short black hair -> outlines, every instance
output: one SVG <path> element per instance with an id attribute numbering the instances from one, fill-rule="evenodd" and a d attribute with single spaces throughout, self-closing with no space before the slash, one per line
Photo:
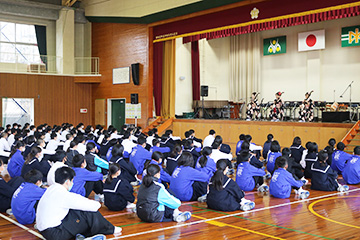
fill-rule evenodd
<path id="1" fill-rule="evenodd" d="M 118 144 L 117 144 L 115 145 L 114 145 L 111 152 L 113 157 L 121 157 L 123 156 L 124 148 L 122 145 Z"/>
<path id="2" fill-rule="evenodd" d="M 273 134 L 268 134 L 267 136 L 267 140 L 270 141 L 274 138 Z"/>
<path id="3" fill-rule="evenodd" d="M 285 157 L 279 156 L 281 157 L 277 157 L 275 161 L 275 164 L 276 168 L 284 168 L 287 164 L 287 159 Z"/>
<path id="4" fill-rule="evenodd" d="M 328 155 L 327 151 L 323 150 L 321 150 L 318 154 L 318 158 L 319 162 L 323 163 L 328 159 Z"/>
<path id="5" fill-rule="evenodd" d="M 356 155 L 360 155 L 360 146 L 356 146 L 354 149 L 354 154 Z"/>
<path id="6" fill-rule="evenodd" d="M 247 162 L 249 160 L 250 156 L 250 154 L 248 150 L 243 150 L 242 152 L 241 150 L 237 156 L 237 162 Z"/>
<path id="7" fill-rule="evenodd" d="M 184 135 L 185 135 L 185 138 L 189 138 L 191 135 L 190 131 L 186 131 Z"/>
<path id="8" fill-rule="evenodd" d="M 211 129 L 209 132 L 209 135 L 212 135 L 216 133 L 215 130 Z"/>
<path id="9" fill-rule="evenodd" d="M 85 160 L 84 156 L 81 154 L 77 154 L 73 157 L 72 162 L 74 166 L 75 167 L 79 167 L 77 168 L 81 167 L 82 164 Z"/>
<path id="10" fill-rule="evenodd" d="M 63 166 L 65 167 L 58 168 L 55 172 L 55 182 L 62 185 L 63 184 L 68 180 L 70 180 L 71 181 L 75 176 L 76 175 L 74 170 L 69 167 Z"/>
<path id="11" fill-rule="evenodd" d="M 66 156 L 66 152 L 62 150 L 57 150 L 56 153 L 49 159 L 52 160 L 54 162 L 59 162 L 63 161 L 63 160 Z"/>
<path id="12" fill-rule="evenodd" d="M 138 139 L 138 144 L 143 145 L 145 142 L 146 144 L 146 138 L 142 136 L 141 135 Z"/>
<path id="13" fill-rule="evenodd" d="M 278 141 L 275 140 L 271 142 L 270 151 L 273 152 L 280 152 L 281 150 L 281 149 L 280 145 Z"/>
<path id="14" fill-rule="evenodd" d="M 339 144 L 338 142 L 336 148 L 341 151 L 343 151 L 345 148 L 345 144 L 343 142 L 339 142 Z"/>
<path id="15" fill-rule="evenodd" d="M 194 162 L 193 155 L 191 153 L 187 152 L 183 152 L 180 157 L 178 161 L 178 166 L 191 166 L 191 168 L 194 164 Z"/>
<path id="16" fill-rule="evenodd" d="M 287 148 L 283 148 L 282 152 L 282 156 L 289 157 L 291 154 L 291 150 L 290 149 L 286 147 Z"/>
<path id="17" fill-rule="evenodd" d="M 36 169 L 33 169 L 29 171 L 24 175 L 24 178 L 25 182 L 32 183 L 34 184 L 37 183 L 37 182 L 42 180 L 43 176 L 43 175 L 40 171 Z"/>

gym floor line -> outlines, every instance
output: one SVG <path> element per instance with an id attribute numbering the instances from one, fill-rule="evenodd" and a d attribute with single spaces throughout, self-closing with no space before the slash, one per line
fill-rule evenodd
<path id="1" fill-rule="evenodd" d="M 331 197 L 334 196 L 341 194 L 341 193 L 336 192 L 334 193 L 328 194 L 312 198 L 305 199 L 271 206 L 250 210 L 252 211 L 240 212 L 236 213 L 222 216 L 208 219 L 204 219 L 192 222 L 179 224 L 172 226 L 156 229 L 125 235 L 110 238 L 110 240 L 116 239 L 120 239 L 124 238 L 133 237 L 146 234 L 158 232 L 177 228 L 208 222 L 209 221 L 214 221 L 227 218 L 241 215 L 256 212 L 262 211 L 266 210 L 285 206 L 304 202 L 308 202 L 314 200 Z M 356 188 L 348 191 L 348 193 L 360 191 L 360 188 Z"/>

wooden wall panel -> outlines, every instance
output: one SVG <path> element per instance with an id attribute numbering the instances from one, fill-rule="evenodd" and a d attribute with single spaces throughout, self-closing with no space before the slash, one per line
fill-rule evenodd
<path id="1" fill-rule="evenodd" d="M 147 124 L 148 117 L 152 117 L 153 98 L 152 91 L 152 78 L 149 80 L 149 35 L 147 25 L 135 24 L 98 23 L 92 23 L 92 57 L 100 57 L 100 65 L 101 83 L 93 86 L 92 100 L 95 105 L 95 99 L 104 98 L 102 99 L 117 98 L 126 98 L 126 104 L 131 102 L 130 93 L 138 93 L 140 102 L 142 107 L 141 119 L 138 120 L 138 124 L 144 128 Z M 134 63 L 140 63 L 140 85 L 134 85 L 132 80 L 127 84 L 112 84 L 112 68 L 129 67 Z M 133 119 L 127 119 L 125 123 L 134 123 Z M 95 116 L 93 116 L 93 122 L 95 122 Z"/>
<path id="2" fill-rule="evenodd" d="M 34 98 L 35 124 L 36 125 L 47 123 L 52 125 L 67 122 L 75 124 L 82 122 L 85 124 L 92 124 L 92 120 L 91 89 L 91 84 L 78 84 L 74 83 L 74 77 L 68 76 L 43 75 L 27 74 L 18 74 L 0 73 L 0 97 L 25 98 Z M 80 114 L 80 108 L 88 108 L 88 113 L 84 114 Z"/>
<path id="3" fill-rule="evenodd" d="M 207 136 L 210 129 L 214 129 L 217 135 L 221 135 L 225 143 L 230 144 L 231 148 L 235 149 L 240 134 L 251 134 L 254 143 L 261 145 L 266 141 L 266 137 L 270 133 L 274 134 L 275 139 L 279 141 L 282 147 L 287 147 L 291 146 L 294 136 L 300 136 L 304 146 L 307 141 L 312 141 L 318 143 L 319 149 L 325 147 L 330 138 L 335 138 L 337 142 L 341 140 L 351 128 L 353 124 L 342 124 L 320 123 L 296 123 L 262 122 L 254 122 L 223 120 L 187 120 L 175 119 L 172 128 L 174 132 L 174 136 L 179 136 L 184 137 L 184 132 L 190 129 L 194 129 L 197 137 L 203 139 Z"/>

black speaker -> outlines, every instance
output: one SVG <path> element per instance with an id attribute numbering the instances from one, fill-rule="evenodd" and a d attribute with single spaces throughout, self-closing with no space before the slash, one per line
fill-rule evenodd
<path id="1" fill-rule="evenodd" d="M 136 92 L 135 94 L 131 94 L 131 104 L 138 104 L 138 95 Z"/>
<path id="2" fill-rule="evenodd" d="M 136 64 L 131 64 L 132 76 L 132 80 L 133 78 L 134 85 L 139 85 L 140 83 L 139 74 L 139 70 L 140 64 L 138 63 L 134 63 Z"/>
<path id="3" fill-rule="evenodd" d="M 201 88 L 201 92 L 200 93 L 202 97 L 207 97 L 208 95 L 208 86 L 202 85 Z"/>

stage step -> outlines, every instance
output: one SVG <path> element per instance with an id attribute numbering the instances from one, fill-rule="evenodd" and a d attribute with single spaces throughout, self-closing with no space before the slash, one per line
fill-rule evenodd
<path id="1" fill-rule="evenodd" d="M 357 144 L 360 140 L 359 138 L 360 134 L 360 121 L 357 121 L 346 135 L 342 140 L 341 142 L 343 142 L 348 149 L 347 148 L 347 152 L 351 152 L 351 149 L 352 151 L 354 147 L 358 146 Z"/>

